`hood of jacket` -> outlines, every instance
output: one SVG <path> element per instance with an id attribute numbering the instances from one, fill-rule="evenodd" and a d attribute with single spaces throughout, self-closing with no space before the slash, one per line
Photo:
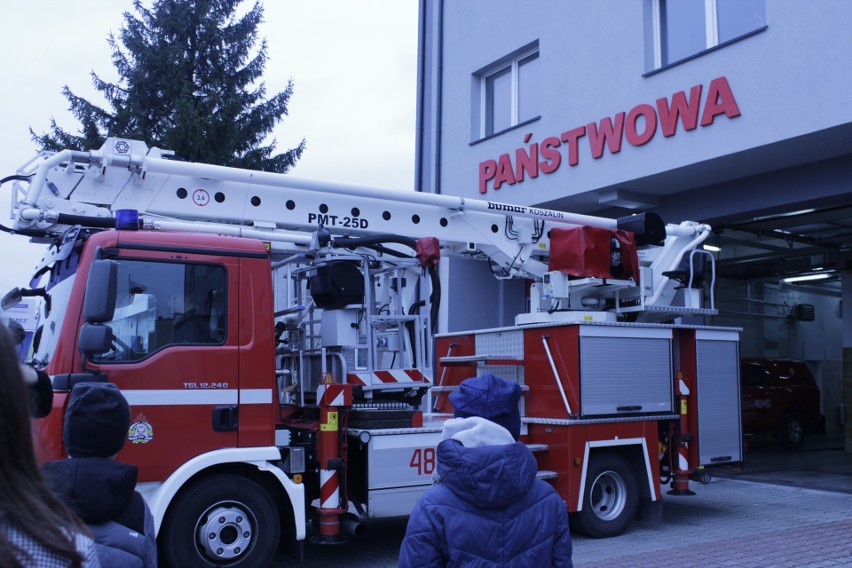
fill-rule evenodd
<path id="1" fill-rule="evenodd" d="M 100 524 L 113 519 L 120 513 L 126 509 L 135 490 L 137 478 L 137 467 L 105 458 L 70 458 L 46 463 L 42 468 L 42 472 L 50 488 L 87 524 Z"/>
<path id="2" fill-rule="evenodd" d="M 505 428 L 487 420 L 477 417 L 447 420 L 444 427 L 444 439 L 437 447 L 437 469 L 439 482 L 446 484 L 455 495 L 464 500 L 484 509 L 502 508 L 523 498 L 534 482 L 537 470 L 536 460 L 524 443 L 516 442 Z"/>

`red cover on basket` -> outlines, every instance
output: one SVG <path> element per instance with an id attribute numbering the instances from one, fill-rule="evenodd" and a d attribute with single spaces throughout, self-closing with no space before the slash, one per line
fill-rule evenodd
<path id="1" fill-rule="evenodd" d="M 624 280 L 632 277 L 634 281 L 639 282 L 639 267 L 634 235 L 631 231 L 613 230 L 590 226 L 581 226 L 573 228 L 553 228 L 550 233 L 550 251 L 549 270 L 562 272 L 577 277 L 593 277 Z"/>

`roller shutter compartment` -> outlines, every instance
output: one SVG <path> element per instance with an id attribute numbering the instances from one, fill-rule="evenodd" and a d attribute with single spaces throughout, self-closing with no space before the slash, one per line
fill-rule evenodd
<path id="1" fill-rule="evenodd" d="M 580 336 L 580 380 L 581 412 L 582 416 L 615 416 L 645 414 L 668 413 L 673 412 L 673 391 L 671 349 L 671 331 L 666 329 L 628 329 L 615 327 L 589 326 L 582 328 Z"/>
<path id="2" fill-rule="evenodd" d="M 699 331 L 696 336 L 698 419 L 699 461 L 700 465 L 708 465 L 742 461 L 742 439 L 740 414 L 739 361 L 738 333 Z"/>

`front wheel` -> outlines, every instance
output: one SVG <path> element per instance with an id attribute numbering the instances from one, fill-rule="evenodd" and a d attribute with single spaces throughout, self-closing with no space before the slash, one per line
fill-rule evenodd
<path id="1" fill-rule="evenodd" d="M 606 538 L 619 535 L 625 530 L 635 516 L 638 506 L 638 487 L 636 477 L 628 461 L 619 455 L 611 453 L 592 456 L 586 476 L 586 482 L 581 510 L 572 516 L 577 528 L 582 532 L 596 538 Z"/>
<path id="2" fill-rule="evenodd" d="M 190 566 L 205 567 L 249 567 L 270 565 L 277 551 L 280 538 L 280 517 L 270 496 L 255 480 L 228 474 L 214 476 L 200 481 L 187 488 L 176 500 L 163 528 L 161 539 L 164 556 L 172 568 L 181 568 Z"/>

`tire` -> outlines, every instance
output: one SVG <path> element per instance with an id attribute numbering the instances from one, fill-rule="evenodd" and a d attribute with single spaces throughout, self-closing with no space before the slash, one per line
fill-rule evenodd
<path id="1" fill-rule="evenodd" d="M 777 435 L 779 442 L 785 449 L 797 449 L 803 444 L 805 436 L 805 429 L 800 415 L 796 413 L 789 413 L 785 418 Z"/>
<path id="2" fill-rule="evenodd" d="M 622 534 L 636 515 L 639 500 L 637 479 L 628 461 L 619 455 L 611 453 L 604 453 L 591 458 L 587 473 L 581 510 L 571 517 L 581 532 L 596 538 L 608 538 Z"/>
<path id="3" fill-rule="evenodd" d="M 164 556 L 172 568 L 195 567 L 255 567 L 270 566 L 278 549 L 281 532 L 280 518 L 271 496 L 256 482 L 244 477 L 228 474 L 209 477 L 186 488 L 174 502 L 161 534 L 161 544 Z"/>

